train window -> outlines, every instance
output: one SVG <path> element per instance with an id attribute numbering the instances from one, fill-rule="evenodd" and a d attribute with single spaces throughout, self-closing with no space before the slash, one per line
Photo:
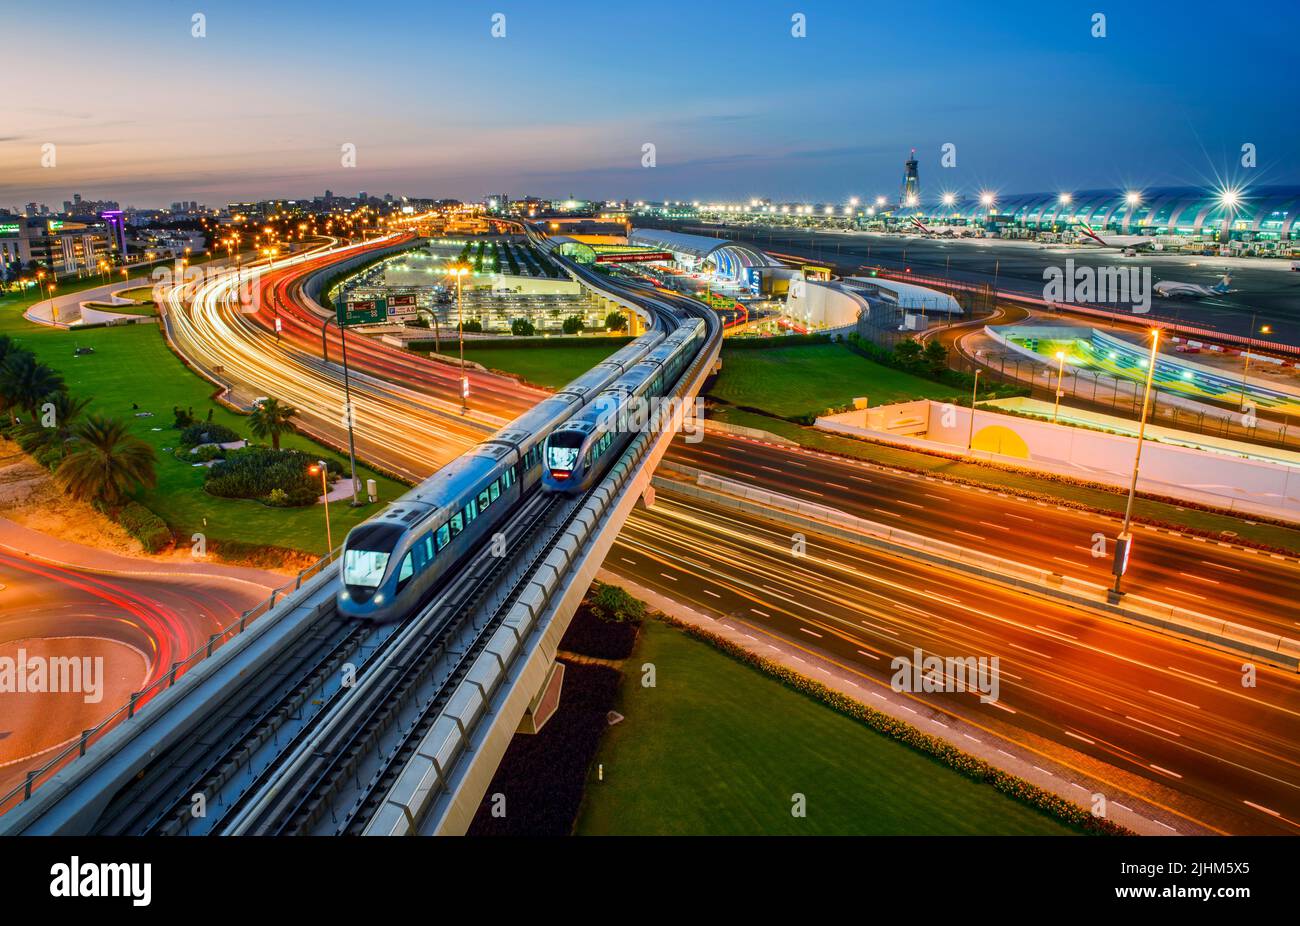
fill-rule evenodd
<path id="1" fill-rule="evenodd" d="M 485 487 L 479 494 L 477 502 L 479 509 L 485 510 L 490 506 L 492 498 L 490 492 L 490 487 Z"/>
<path id="2" fill-rule="evenodd" d="M 464 521 L 462 513 L 458 512 L 451 517 L 449 522 L 451 535 L 453 538 L 457 536 L 463 531 L 464 525 Z"/>
<path id="3" fill-rule="evenodd" d="M 450 529 L 447 523 L 438 528 L 436 536 L 436 545 L 438 552 L 447 546 L 450 541 Z"/>
<path id="4" fill-rule="evenodd" d="M 397 525 L 384 524 L 358 526 L 348 537 L 345 548 L 343 566 L 343 582 L 348 585 L 375 589 L 380 585 L 392 553 L 403 532 Z"/>
<path id="5" fill-rule="evenodd" d="M 491 501 L 495 501 L 500 497 L 501 487 L 498 481 L 494 480 L 489 487 L 490 497 Z"/>
<path id="6" fill-rule="evenodd" d="M 400 592 L 404 586 L 412 576 L 414 572 L 412 554 L 408 553 L 403 559 L 398 573 L 396 590 Z"/>
<path id="7" fill-rule="evenodd" d="M 464 509 L 465 523 L 467 527 L 478 515 L 478 508 L 475 499 L 470 499 L 466 504 Z"/>
<path id="8" fill-rule="evenodd" d="M 501 489 L 508 489 L 513 482 L 514 478 L 514 467 L 508 467 L 503 473 L 501 477 Z"/>
<path id="9" fill-rule="evenodd" d="M 424 557 L 426 563 L 433 560 L 435 555 L 433 535 L 432 530 L 425 536 L 423 544 L 425 552 Z"/>
<path id="10" fill-rule="evenodd" d="M 425 539 L 421 539 L 414 544 L 412 548 L 413 566 L 414 570 L 421 571 L 425 568 L 429 558 L 426 551 Z"/>

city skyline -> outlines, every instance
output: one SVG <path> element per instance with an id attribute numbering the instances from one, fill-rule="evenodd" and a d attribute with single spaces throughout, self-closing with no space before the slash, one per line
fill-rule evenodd
<path id="1" fill-rule="evenodd" d="M 411 3 L 369 11 L 333 4 L 261 10 L 243 2 L 210 6 L 198 38 L 189 11 L 165 14 L 133 1 L 112 16 L 87 4 L 10 6 L 4 16 L 20 20 L 29 39 L 11 53 L 20 72 L 47 67 L 62 48 L 127 48 L 101 61 L 94 82 L 75 66 L 53 70 L 40 97 L 9 98 L 0 108 L 0 204 L 59 203 L 73 192 L 147 209 L 182 199 L 221 204 L 231 199 L 308 197 L 326 189 L 475 200 L 494 190 L 552 197 L 835 201 L 896 193 L 907 152 L 916 147 L 923 191 L 1024 193 L 1042 190 L 1300 183 L 1300 171 L 1284 161 L 1300 130 L 1271 116 L 1286 104 L 1286 29 L 1245 41 L 1247 26 L 1205 4 L 1191 4 L 1177 21 L 1148 9 L 1111 11 L 1104 38 L 1093 38 L 1092 9 L 1072 2 L 1046 11 L 1016 3 L 1019 15 L 994 20 L 955 4 L 865 12 L 841 2 L 810 5 L 800 14 L 775 3 L 724 6 L 702 24 L 681 3 L 614 14 L 595 4 L 576 3 L 554 19 L 535 9 L 507 10 L 497 39 L 489 10 L 428 11 Z M 1248 83 L 1223 79 L 1197 62 L 1217 62 L 1225 47 L 1251 59 Z M 1268 17 L 1294 25 L 1300 14 L 1281 4 L 1268 4 Z M 1254 145 L 1258 167 L 1241 166 L 1243 144 Z M 56 166 L 41 167 L 45 144 L 55 144 Z M 948 144 L 955 146 L 955 167 L 939 166 Z M 344 145 L 355 145 L 355 167 L 343 167 Z M 806 38 L 793 38 L 794 16 L 803 15 Z M 693 21 L 689 42 L 672 25 Z M 654 145 L 654 167 L 644 166 L 647 144 Z M 738 70 L 745 56 L 765 66 Z"/>

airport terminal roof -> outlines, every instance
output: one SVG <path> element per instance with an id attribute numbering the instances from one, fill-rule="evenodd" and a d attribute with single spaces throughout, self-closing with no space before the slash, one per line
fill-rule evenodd
<path id="1" fill-rule="evenodd" d="M 1200 188 L 1159 188 L 1136 191 L 1137 201 L 1131 204 L 1129 190 L 1091 190 L 1072 193 L 1065 202 L 1060 192 L 998 196 L 991 208 L 976 201 L 959 202 L 949 209 L 938 205 L 930 213 L 931 218 L 963 218 L 972 223 L 985 222 L 990 212 L 1019 226 L 1046 230 L 1086 222 L 1095 229 L 1122 233 L 1179 234 L 1214 233 L 1230 221 L 1233 231 L 1285 237 L 1300 237 L 1300 187 L 1273 186 L 1228 193 Z"/>
<path id="2" fill-rule="evenodd" d="M 768 266 L 776 263 L 753 246 L 741 244 L 733 240 L 678 232 L 654 228 L 635 228 L 628 237 L 629 244 L 659 248 L 694 257 L 701 260 L 709 258 L 716 252 L 723 249 L 731 250 L 744 257 L 749 266 Z"/>

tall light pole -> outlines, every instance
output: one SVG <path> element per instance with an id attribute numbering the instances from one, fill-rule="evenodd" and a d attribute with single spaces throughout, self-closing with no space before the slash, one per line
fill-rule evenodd
<path id="1" fill-rule="evenodd" d="M 1150 395 L 1155 371 L 1160 333 L 1160 329 L 1156 328 L 1151 331 L 1151 344 L 1139 431 L 1129 492 L 1122 527 L 1116 541 L 1113 568 L 1115 579 L 1111 597 L 1116 601 L 1123 593 L 1121 587 L 1122 579 L 1126 571 L 1131 550 L 1132 536 L 1130 529 L 1148 412 Z"/>
<path id="2" fill-rule="evenodd" d="M 1063 370 L 1066 354 L 1062 351 L 1057 351 L 1055 356 L 1058 361 L 1058 375 L 1053 417 L 1053 423 L 1056 423 L 1058 419 L 1060 402 L 1062 395 Z"/>
<path id="3" fill-rule="evenodd" d="M 971 409 L 968 436 L 967 452 L 970 453 L 973 449 L 973 433 L 978 385 L 978 381 L 981 371 L 977 368 L 974 375 L 974 383 L 972 393 Z"/>
<path id="4" fill-rule="evenodd" d="M 314 472 L 319 471 L 321 477 L 323 494 L 322 496 L 325 510 L 325 523 L 327 538 L 327 556 L 331 554 L 333 549 L 329 509 L 327 474 L 327 466 L 325 461 L 319 461 L 309 468 Z"/>
<path id="5" fill-rule="evenodd" d="M 1245 412 L 1246 404 L 1247 374 L 1248 374 L 1250 355 L 1250 349 L 1248 345 L 1244 353 L 1244 361 L 1240 405 L 1241 410 Z M 1257 332 L 1256 325 L 1257 313 L 1252 313 L 1252 320 L 1250 330 L 1250 336 L 1253 340 Z M 1272 330 L 1270 325 L 1265 325 L 1258 329 L 1258 333 L 1265 334 L 1270 334 Z"/>
<path id="6" fill-rule="evenodd" d="M 454 264 L 446 270 L 447 275 L 453 276 L 456 282 L 458 322 L 459 360 L 461 379 L 462 415 L 466 414 L 468 410 L 468 396 L 469 392 L 464 353 L 464 336 L 462 290 L 462 278 L 470 272 L 470 268 L 462 264 Z"/>

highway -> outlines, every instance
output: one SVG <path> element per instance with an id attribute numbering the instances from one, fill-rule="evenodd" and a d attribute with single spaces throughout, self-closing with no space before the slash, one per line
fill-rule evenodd
<path id="1" fill-rule="evenodd" d="M 692 445 L 679 438 L 664 463 L 682 464 L 894 527 L 914 531 L 1072 577 L 1103 584 L 1111 582 L 1110 557 L 1093 558 L 1094 533 L 1105 533 L 1109 545 L 1118 531 L 1120 519 L 891 469 L 799 447 L 787 447 L 708 430 L 704 441 Z M 1300 637 L 1300 616 L 1294 592 L 1300 585 L 1300 566 L 1294 561 L 1226 544 L 1157 531 L 1139 524 L 1125 589 L 1133 593 L 1286 636 Z"/>
<path id="2" fill-rule="evenodd" d="M 1117 792 L 1134 794 L 1206 829 L 1237 833 L 1300 833 L 1300 680 L 1292 673 L 1260 667 L 1257 689 L 1242 688 L 1239 658 L 1172 641 L 1144 630 L 1091 616 L 1048 601 L 832 539 L 810 534 L 805 557 L 792 556 L 789 528 L 660 491 L 655 507 L 630 518 L 604 567 L 698 610 L 732 618 L 757 632 L 778 635 L 887 687 L 891 659 L 920 647 L 928 656 L 999 656 L 1002 682 L 998 702 L 984 705 L 972 692 L 911 696 L 928 715 L 938 712 L 963 720 L 962 735 L 997 734 L 1056 764 L 1105 781 L 1111 800 L 1125 801 Z M 1173 818 L 1173 829 L 1193 829 Z"/>

